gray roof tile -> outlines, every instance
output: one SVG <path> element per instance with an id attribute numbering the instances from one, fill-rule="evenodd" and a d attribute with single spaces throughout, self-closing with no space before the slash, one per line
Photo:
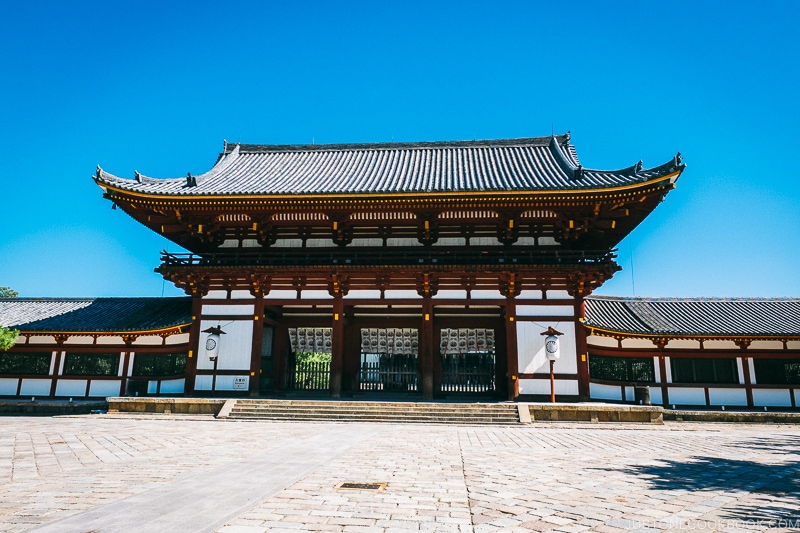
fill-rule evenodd
<path id="1" fill-rule="evenodd" d="M 332 145 L 226 145 L 223 153 L 211 170 L 195 177 L 196 186 L 187 186 L 187 177 L 160 179 L 151 178 L 137 174 L 135 180 L 124 179 L 98 169 L 96 181 L 100 184 L 142 193 L 176 196 L 188 195 L 295 194 L 353 194 L 376 193 L 562 190 L 574 190 L 624 186 L 660 177 L 683 167 L 679 157 L 663 165 L 650 169 L 641 169 L 635 165 L 624 170 L 608 171 L 582 169 L 574 148 L 569 142 L 569 135 L 546 137 L 482 141 Z"/>
<path id="2" fill-rule="evenodd" d="M 0 325 L 24 331 L 69 332 L 105 332 L 150 331 L 191 323 L 191 297 L 178 297 L 176 298 L 91 298 L 85 299 L 29 298 L 0 299 Z"/>
<path id="3" fill-rule="evenodd" d="M 788 298 L 780 299 L 730 298 L 633 298 L 598 296 L 592 296 L 586 299 L 586 326 L 620 332 L 644 335 L 679 335 L 732 337 L 743 336 L 785 336 L 800 337 L 800 299 Z"/>

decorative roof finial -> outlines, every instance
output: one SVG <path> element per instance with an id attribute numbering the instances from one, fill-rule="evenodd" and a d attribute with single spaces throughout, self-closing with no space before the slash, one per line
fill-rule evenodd
<path id="1" fill-rule="evenodd" d="M 568 130 L 565 135 L 566 140 L 566 144 L 569 144 L 570 142 L 571 136 L 571 132 Z"/>
<path id="2" fill-rule="evenodd" d="M 680 152 L 678 152 L 674 159 L 675 163 L 676 166 L 679 167 L 682 165 L 682 156 Z"/>
<path id="3" fill-rule="evenodd" d="M 637 174 L 642 170 L 643 166 L 643 160 L 642 162 L 641 158 L 635 166 L 634 170 L 634 174 Z"/>
<path id="4" fill-rule="evenodd" d="M 193 187 L 197 186 L 196 179 L 196 178 L 192 176 L 190 172 L 188 173 L 187 174 L 187 187 Z"/>
<path id="5" fill-rule="evenodd" d="M 99 178 L 100 178 L 102 170 L 99 164 L 98 164 L 96 168 L 96 177 Z"/>
<path id="6" fill-rule="evenodd" d="M 142 181 L 140 173 L 136 170 L 134 170 L 135 178 L 137 182 L 141 183 Z"/>

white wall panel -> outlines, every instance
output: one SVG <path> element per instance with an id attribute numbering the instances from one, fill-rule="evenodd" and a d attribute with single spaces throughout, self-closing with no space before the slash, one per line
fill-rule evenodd
<path id="1" fill-rule="evenodd" d="M 350 290 L 347 295 L 343 296 L 343 299 L 380 299 L 380 290 Z"/>
<path id="2" fill-rule="evenodd" d="M 56 344 L 55 340 L 53 336 L 30 336 L 28 339 L 28 344 Z"/>
<path id="3" fill-rule="evenodd" d="M 73 380 L 59 379 L 56 385 L 56 396 L 71 396 L 84 397 L 86 393 L 87 380 Z"/>
<path id="4" fill-rule="evenodd" d="M 301 293 L 301 299 L 334 299 L 327 290 L 303 290 Z"/>
<path id="5" fill-rule="evenodd" d="M 453 299 L 466 300 L 467 290 L 440 290 L 432 299 Z"/>
<path id="6" fill-rule="evenodd" d="M 86 336 L 74 335 L 76 336 L 71 336 L 63 343 L 66 345 L 92 345 L 94 341 L 94 338 L 90 336 Z"/>
<path id="7" fill-rule="evenodd" d="M 422 297 L 414 290 L 385 290 L 385 299 L 421 299 Z"/>
<path id="8" fill-rule="evenodd" d="M 297 292 L 293 290 L 272 290 L 264 296 L 264 300 L 287 299 L 296 299 L 297 295 Z"/>
<path id="9" fill-rule="evenodd" d="M 202 311 L 203 315 L 226 316 L 234 316 L 253 315 L 254 311 L 254 305 L 250 304 L 234 305 L 203 305 Z"/>
<path id="10" fill-rule="evenodd" d="M 590 398 L 595 399 L 621 401 L 621 386 L 608 385 L 604 384 L 590 383 Z"/>
<path id="11" fill-rule="evenodd" d="M 753 389 L 753 400 L 755 406 L 770 406 L 791 407 L 791 397 L 790 390 L 786 389 Z"/>
<path id="12" fill-rule="evenodd" d="M 23 379 L 21 386 L 20 395 L 25 396 L 49 396 L 52 380 L 50 379 Z M 85 392 L 81 392 L 82 397 Z"/>
<path id="13" fill-rule="evenodd" d="M 180 334 L 176 334 L 168 336 L 166 340 L 166 344 L 168 345 L 181 344 L 185 344 L 189 342 L 189 338 L 190 334 L 188 333 L 184 333 Z"/>
<path id="14" fill-rule="evenodd" d="M 158 390 L 158 380 L 151 380 L 149 381 L 148 382 L 147 393 L 150 394 L 157 394 Z"/>
<path id="15" fill-rule="evenodd" d="M 755 371 L 754 365 L 754 361 L 752 357 L 751 357 L 747 359 L 749 371 L 751 382 L 751 384 L 756 384 L 757 382 L 757 377 Z"/>
<path id="16" fill-rule="evenodd" d="M 737 356 L 736 361 L 737 369 L 739 381 L 739 385 L 740 384 L 744 385 L 745 383 L 744 371 L 743 367 L 742 358 Z"/>
<path id="17" fill-rule="evenodd" d="M 617 348 L 619 345 L 618 340 L 613 338 L 595 335 L 589 335 L 587 338 L 587 345 L 592 346 L 608 347 Z"/>
<path id="18" fill-rule="evenodd" d="M 560 358 L 555 362 L 554 369 L 555 373 L 570 374 L 577 373 L 577 354 L 575 338 L 575 322 L 535 322 L 517 321 L 518 363 L 519 373 L 530 373 L 539 372 L 549 374 L 549 365 L 545 355 L 544 343 L 546 337 L 540 334 L 551 326 L 565 335 L 559 336 L 560 352 Z"/>
<path id="19" fill-rule="evenodd" d="M 560 299 L 568 299 L 570 300 L 575 299 L 565 290 L 547 290 L 547 298 L 551 300 Z"/>
<path id="20" fill-rule="evenodd" d="M 654 374 L 655 382 L 659 384 L 661 383 L 660 361 L 658 356 L 654 356 L 653 358 L 654 364 Z"/>
<path id="21" fill-rule="evenodd" d="M 501 294 L 499 290 L 472 290 L 471 293 L 471 299 L 505 299 L 505 297 Z"/>
<path id="22" fill-rule="evenodd" d="M 710 405 L 741 406 L 747 406 L 746 389 L 721 388 L 709 388 L 709 401 Z"/>
<path id="23" fill-rule="evenodd" d="M 203 299 L 227 299 L 227 290 L 210 290 L 206 295 L 201 298 Z"/>
<path id="24" fill-rule="evenodd" d="M 17 389 L 19 382 L 19 378 L 0 378 L 0 395 L 13 396 L 17 395 Z M 49 393 L 49 379 L 48 381 L 48 395 Z"/>
<path id="25" fill-rule="evenodd" d="M 253 338 L 253 321 L 247 320 L 239 320 L 221 325 L 225 334 L 221 335 L 217 369 L 222 370 L 249 370 L 250 366 Z M 209 370 L 213 369 L 213 364 L 206 355 L 205 348 L 205 343 L 209 334 L 201 332 L 197 361 L 197 368 Z M 220 321 L 207 321 L 203 320 L 200 327 L 201 331 L 220 324 Z M 256 323 L 261 325 L 260 321 Z"/>
<path id="26" fill-rule="evenodd" d="M 527 394 L 550 395 L 550 383 L 549 379 L 520 379 L 519 384 L 520 394 Z M 578 395 L 578 384 L 577 380 L 565 380 L 555 379 L 555 391 L 556 395 Z"/>
<path id="27" fill-rule="evenodd" d="M 541 290 L 532 290 L 521 290 L 519 295 L 517 298 L 518 300 L 529 299 L 537 300 L 542 299 L 542 294 Z"/>
<path id="28" fill-rule="evenodd" d="M 185 384 L 185 378 L 169 380 L 162 380 L 160 390 L 162 394 L 181 394 L 184 392 Z"/>
<path id="29" fill-rule="evenodd" d="M 158 336 L 139 336 L 133 343 L 133 345 L 138 345 L 140 346 L 145 345 L 159 345 L 159 346 L 163 344 L 163 339 Z"/>
<path id="30" fill-rule="evenodd" d="M 243 390 L 247 390 L 249 386 L 249 376 L 234 376 L 227 375 L 223 376 L 217 376 L 215 384 L 215 390 L 226 391 Z M 235 383 L 237 379 L 240 380 L 244 379 L 244 383 L 243 388 L 236 388 Z"/>
<path id="31" fill-rule="evenodd" d="M 97 379 L 91 381 L 89 391 L 89 396 L 94 397 L 100 397 L 119 396 L 120 394 L 121 380 L 95 380 Z"/>
<path id="32" fill-rule="evenodd" d="M 704 388 L 685 388 L 669 387 L 668 392 L 669 400 L 670 404 L 679 405 L 706 405 Z"/>
<path id="33" fill-rule="evenodd" d="M 121 336 L 101 336 L 97 338 L 96 345 L 125 345 L 124 341 Z"/>
<path id="34" fill-rule="evenodd" d="M 251 294 L 249 290 L 238 289 L 231 291 L 231 300 L 252 300 L 256 298 Z"/>
<path id="35" fill-rule="evenodd" d="M 650 397 L 652 405 L 663 405 L 662 391 L 661 387 L 656 387 L 650 386 Z"/>
<path id="36" fill-rule="evenodd" d="M 705 340 L 703 344 L 704 349 L 718 349 L 737 350 L 739 349 L 736 345 L 734 341 L 726 340 Z"/>
<path id="37" fill-rule="evenodd" d="M 195 378 L 195 390 L 202 391 L 207 391 L 211 390 L 212 380 L 212 375 L 197 375 Z"/>
<path id="38" fill-rule="evenodd" d="M 518 305 L 516 308 L 516 312 L 517 316 L 563 316 L 574 317 L 574 307 L 571 305 Z"/>

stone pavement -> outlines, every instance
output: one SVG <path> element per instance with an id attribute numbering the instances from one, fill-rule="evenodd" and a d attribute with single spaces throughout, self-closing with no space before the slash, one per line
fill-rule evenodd
<path id="1" fill-rule="evenodd" d="M 427 531 L 614 532 L 676 530 L 775 531 L 800 529 L 800 430 L 799 426 L 668 423 L 663 426 L 556 424 L 499 427 L 324 423 L 231 422 L 202 417 L 124 416 L 98 415 L 73 417 L 0 417 L 0 531 L 57 531 L 61 532 L 164 531 L 255 533 L 267 531 Z M 383 490 L 337 489 L 340 482 L 387 483 Z"/>

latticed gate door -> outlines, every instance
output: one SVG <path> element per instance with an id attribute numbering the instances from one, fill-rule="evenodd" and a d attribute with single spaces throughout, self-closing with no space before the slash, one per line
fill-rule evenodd
<path id="1" fill-rule="evenodd" d="M 367 391 L 382 391 L 405 392 L 417 390 L 418 380 L 417 362 L 419 334 L 418 329 L 408 328 L 362 328 L 362 337 L 360 379 L 360 389 Z"/>
<path id="2" fill-rule="evenodd" d="M 332 328 L 289 328 L 290 344 L 293 354 L 287 366 L 285 381 L 287 390 L 328 390 L 330 386 Z"/>
<path id="3" fill-rule="evenodd" d="M 457 329 L 441 329 L 440 350 L 442 366 L 442 392 L 463 392 L 476 393 L 493 392 L 496 388 L 495 353 L 494 330 L 478 328 L 476 329 L 461 328 Z"/>

